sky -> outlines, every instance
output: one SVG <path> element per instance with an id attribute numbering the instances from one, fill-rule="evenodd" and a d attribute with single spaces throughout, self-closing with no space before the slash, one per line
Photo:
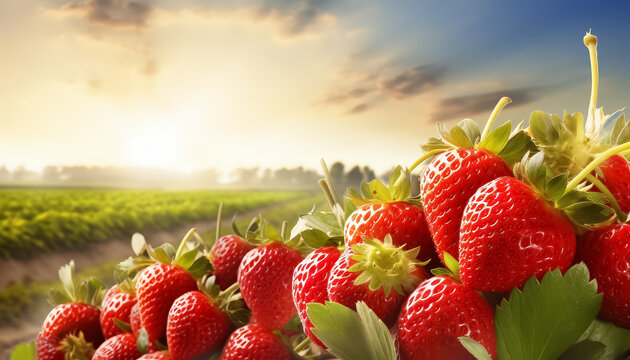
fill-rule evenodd
<path id="1" fill-rule="evenodd" d="M 422 154 L 419 145 L 435 134 L 436 121 L 451 125 L 468 116 L 482 125 L 501 96 L 510 96 L 513 101 L 501 115 L 501 119 L 524 120 L 533 110 L 586 112 L 590 90 L 590 68 L 582 37 L 590 28 L 599 39 L 600 85 L 599 103 L 609 113 L 628 104 L 630 99 L 630 43 L 626 15 L 630 6 L 616 1 L 608 5 L 582 1 L 472 1 L 246 0 L 203 1 L 55 0 L 0 0 L 0 163 L 12 168 L 22 165 L 35 170 L 51 165 L 145 166 L 190 170 L 214 167 L 225 172 L 238 167 L 318 167 L 319 158 L 369 165 L 382 172 L 396 165 L 409 165 Z"/>

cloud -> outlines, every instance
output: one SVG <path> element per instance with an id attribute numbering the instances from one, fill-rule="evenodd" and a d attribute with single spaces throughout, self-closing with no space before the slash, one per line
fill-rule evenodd
<path id="1" fill-rule="evenodd" d="M 445 74 L 445 68 L 430 65 L 423 65 L 404 71 L 392 78 L 386 79 L 381 84 L 384 91 L 394 98 L 399 99 L 403 99 L 411 96 L 418 95 L 435 87 L 440 85 Z"/>
<path id="2" fill-rule="evenodd" d="M 433 110 L 429 119 L 432 122 L 438 122 L 456 119 L 461 119 L 483 113 L 490 113 L 496 104 L 503 96 L 507 96 L 511 98 L 513 102 L 511 107 L 515 107 L 529 104 L 541 96 L 546 90 L 539 88 L 516 88 L 484 93 L 446 98 L 439 101 L 433 105 Z"/>
<path id="3" fill-rule="evenodd" d="M 152 8 L 148 5 L 139 2 L 123 0 L 85 0 L 82 2 L 72 2 L 64 4 L 59 11 L 85 20 L 91 24 L 122 29 L 138 29 L 146 27 Z"/>
<path id="4" fill-rule="evenodd" d="M 332 7 L 333 3 L 329 0 L 304 0 L 300 1 L 292 0 L 266 0 L 256 9 L 257 15 L 261 18 L 265 18 L 269 17 L 273 18 L 280 23 L 282 33 L 289 37 L 302 34 L 313 28 L 314 26 L 328 18 L 333 17 Z"/>
<path id="5" fill-rule="evenodd" d="M 141 74 L 146 76 L 151 77 L 155 75 L 159 72 L 160 68 L 158 63 L 154 60 L 148 60 L 145 64 L 140 70 Z"/>
<path id="6" fill-rule="evenodd" d="M 378 70 L 361 72 L 353 70 L 349 73 L 346 69 L 341 71 L 341 81 L 345 83 L 349 82 L 350 86 L 342 84 L 325 96 L 320 103 L 324 105 L 343 106 L 350 107 L 344 114 L 358 114 L 375 108 L 377 103 L 386 100 L 402 100 L 422 94 L 440 86 L 446 74 L 446 68 L 428 64 L 418 66 L 401 71 L 395 72 L 391 70 L 391 66 L 379 66 Z M 394 73 L 388 76 L 382 73 Z"/>

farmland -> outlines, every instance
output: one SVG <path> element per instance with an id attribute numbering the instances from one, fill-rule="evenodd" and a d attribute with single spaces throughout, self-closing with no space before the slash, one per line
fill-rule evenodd
<path id="1" fill-rule="evenodd" d="M 194 221 L 215 218 L 219 202 L 223 201 L 225 205 L 224 211 L 230 215 L 236 211 L 243 212 L 308 196 L 303 192 L 207 191 L 147 191 L 125 190 L 56 190 L 2 189 L 0 193 L 0 258 L 27 258 L 41 253 L 64 249 L 72 249 L 96 242 L 104 242 L 114 237 L 126 237 L 136 232 L 171 229 L 175 226 L 187 224 Z"/>

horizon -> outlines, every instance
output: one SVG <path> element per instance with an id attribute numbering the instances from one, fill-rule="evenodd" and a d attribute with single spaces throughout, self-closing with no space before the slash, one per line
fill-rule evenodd
<path id="1" fill-rule="evenodd" d="M 212 167 L 226 173 L 242 167 L 278 168 L 303 166 L 317 170 L 320 158 L 337 159 L 348 164 L 370 164 L 379 174 L 399 164 L 408 165 L 421 155 L 419 144 L 435 134 L 436 120 L 451 125 L 468 116 L 482 125 L 501 96 L 511 96 L 513 101 L 500 115 L 502 120 L 524 121 L 533 110 L 586 112 L 590 87 L 589 58 L 581 39 L 590 28 L 599 39 L 600 103 L 610 113 L 628 104 L 622 95 L 630 92 L 630 72 L 624 60 L 630 55 L 629 30 L 623 23 L 628 4 L 591 6 L 585 0 L 565 5 L 538 1 L 521 4 L 506 4 L 491 0 L 467 4 L 423 4 L 407 0 L 394 3 L 343 1 L 238 0 L 229 2 L 96 0 L 70 1 L 45 0 L 16 2 L 0 0 L 0 45 L 6 51 L 0 59 L 0 155 L 0 164 L 41 170 L 47 165 L 74 166 L 156 167 L 190 172 Z"/>

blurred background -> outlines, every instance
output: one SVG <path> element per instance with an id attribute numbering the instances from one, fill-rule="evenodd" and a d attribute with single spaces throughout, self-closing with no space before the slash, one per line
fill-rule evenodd
<path id="1" fill-rule="evenodd" d="M 590 88 L 589 59 L 581 38 L 590 28 L 599 37 L 600 81 L 599 102 L 609 113 L 626 105 L 630 87 L 628 10 L 630 5 L 619 3 L 608 5 L 583 1 L 506 3 L 498 1 L 452 2 L 317 0 L 144 1 L 140 0 L 0 0 L 0 358 L 16 343 L 33 339 L 50 307 L 45 302 L 46 292 L 57 285 L 57 268 L 74 258 L 82 275 L 97 275 L 110 284 L 113 265 L 130 254 L 129 236 L 142 231 L 152 244 L 179 240 L 192 225 L 206 236 L 212 236 L 218 203 L 224 200 L 227 219 L 238 211 L 237 220 L 241 225 L 260 212 L 274 222 L 291 220 L 315 206 L 326 206 L 315 182 L 320 178 L 319 158 L 327 159 L 338 187 L 356 186 L 363 179 L 385 178 L 395 165 L 409 165 L 422 154 L 418 145 L 434 134 L 436 121 L 450 124 L 469 116 L 482 125 L 500 97 L 509 96 L 513 101 L 500 116 L 504 119 L 526 120 L 531 110 L 586 112 Z"/>

